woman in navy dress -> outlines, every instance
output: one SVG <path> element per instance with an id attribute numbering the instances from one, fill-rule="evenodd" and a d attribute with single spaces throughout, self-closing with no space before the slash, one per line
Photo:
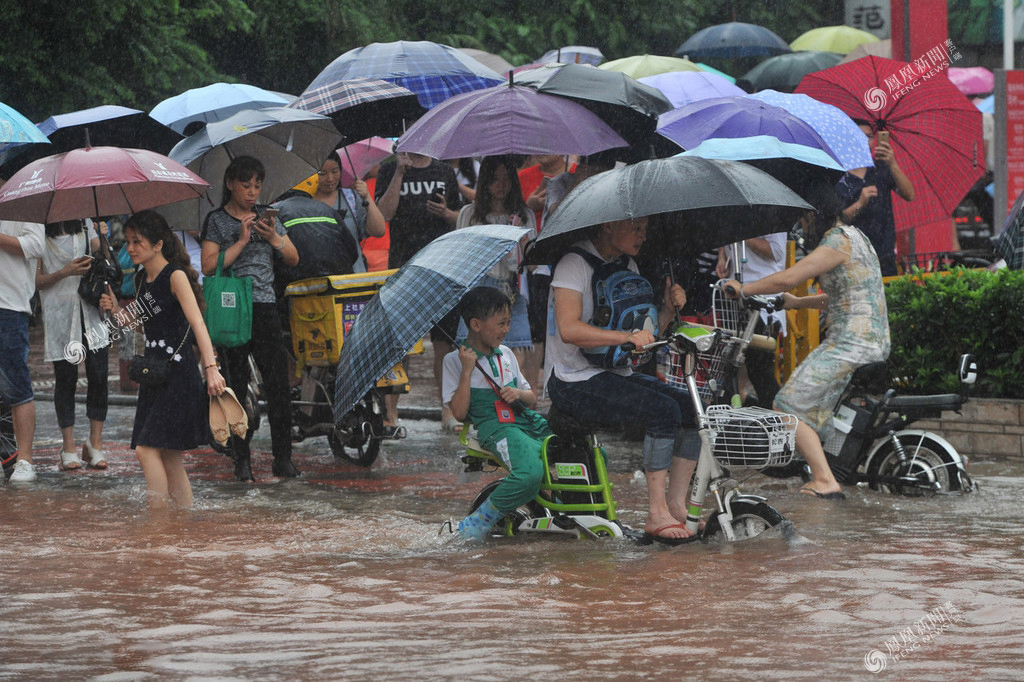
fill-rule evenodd
<path id="1" fill-rule="evenodd" d="M 120 323 L 136 325 L 141 323 L 146 341 L 145 357 L 170 361 L 169 381 L 163 387 L 141 384 L 131 444 L 143 469 L 151 509 L 164 509 L 170 501 L 183 508 L 191 507 L 192 493 L 182 458 L 182 451 L 194 449 L 205 442 L 208 410 L 201 377 L 193 351 L 193 343 L 199 347 L 209 395 L 219 395 L 227 385 L 217 366 L 211 341 L 203 321 L 196 273 L 184 248 L 171 231 L 165 219 L 151 210 L 134 214 L 125 226 L 129 255 L 140 271 L 136 278 L 137 297 L 134 311 L 121 309 L 111 291 L 101 298 L 101 308 L 113 313 Z"/>

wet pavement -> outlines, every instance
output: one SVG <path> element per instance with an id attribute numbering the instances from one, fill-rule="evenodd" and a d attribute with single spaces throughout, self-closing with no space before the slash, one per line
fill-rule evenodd
<path id="1" fill-rule="evenodd" d="M 185 455 L 195 494 L 195 509 L 162 519 L 147 514 L 142 474 L 127 444 L 133 409 L 113 406 L 107 425 L 110 470 L 57 471 L 59 446 L 52 406 L 40 401 L 36 459 L 41 477 L 36 484 L 0 487 L 0 513 L 6 521 L 0 576 L 0 621 L 5 624 L 0 680 L 320 680 L 337 679 L 512 680 L 585 676 L 595 679 L 677 679 L 721 674 L 740 679 L 1019 679 L 1024 652 L 1024 508 L 1019 503 L 1024 471 L 1018 462 L 972 462 L 979 490 L 971 495 L 908 499 L 855 487 L 843 503 L 813 499 L 798 492 L 799 482 L 753 477 L 743 490 L 763 495 L 792 522 L 796 535 L 771 534 L 738 544 L 641 547 L 627 542 L 522 537 L 470 545 L 437 537 L 441 521 L 462 514 L 491 474 L 470 481 L 460 474 L 458 441 L 431 420 L 404 419 L 410 437 L 386 448 L 371 469 L 335 460 L 322 437 L 295 446 L 301 480 L 272 479 L 266 425 L 255 437 L 255 486 L 234 482 L 228 458 L 206 449 Z M 634 479 L 639 444 L 608 435 L 610 468 L 622 521 L 638 527 L 643 521 L 645 486 Z"/>

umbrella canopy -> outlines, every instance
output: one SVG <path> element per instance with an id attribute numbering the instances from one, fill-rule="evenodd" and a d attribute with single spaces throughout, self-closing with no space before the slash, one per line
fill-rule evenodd
<path id="1" fill-rule="evenodd" d="M 695 62 L 703 71 L 717 75 L 735 84 L 736 78 L 723 71 L 722 71 L 702 62 Z"/>
<path id="2" fill-rule="evenodd" d="M 627 57 L 603 63 L 597 68 L 613 71 L 618 71 L 637 79 L 642 77 L 675 71 L 702 71 L 701 67 L 687 59 L 645 54 Z"/>
<path id="3" fill-rule="evenodd" d="M 709 72 L 678 71 L 665 73 L 641 78 L 639 82 L 658 89 L 671 103 L 674 109 L 693 102 L 716 97 L 735 96 L 746 95 L 745 91 L 724 78 Z"/>
<path id="4" fill-rule="evenodd" d="M 349 140 L 358 140 L 376 135 L 397 136 L 404 132 L 408 126 L 426 111 L 419 103 L 419 98 L 409 89 L 385 80 L 362 78 L 337 81 L 308 89 L 288 106 L 331 117 L 339 131 Z"/>
<path id="5" fill-rule="evenodd" d="M 23 145 L 38 144 L 49 144 L 48 138 L 40 131 L 38 127 L 16 110 L 0 102 L 0 164 L 4 164 L 9 159 L 17 155 Z"/>
<path id="6" fill-rule="evenodd" d="M 651 160 L 601 173 L 585 181 L 569 193 L 545 223 L 543 233 L 527 252 L 527 262 L 533 264 L 553 263 L 571 244 L 584 236 L 586 228 L 606 222 L 662 214 L 673 214 L 658 226 L 664 229 L 650 231 L 648 248 L 667 255 L 699 253 L 721 245 L 790 228 L 794 220 L 813 208 L 784 185 L 759 169 L 741 162 L 712 160 L 692 156 Z"/>
<path id="7" fill-rule="evenodd" d="M 954 67 L 949 67 L 946 71 L 949 80 L 966 96 L 978 95 L 984 95 L 994 91 L 994 74 L 986 68 L 981 66 L 964 68 Z"/>
<path id="8" fill-rule="evenodd" d="M 815 28 L 803 33 L 790 44 L 793 51 L 822 51 L 845 54 L 849 53 L 861 44 L 879 42 L 878 37 L 868 32 L 845 25 L 839 25 Z"/>
<path id="9" fill-rule="evenodd" d="M 19 112 L 5 104 L 0 103 L 0 143 L 5 144 L 13 143 L 17 144 L 48 143 L 48 138 L 42 133 L 40 129 Z"/>
<path id="10" fill-rule="evenodd" d="M 708 138 L 739 138 L 760 135 L 770 135 L 784 142 L 801 144 L 822 150 L 835 158 L 834 152 L 809 123 L 781 108 L 745 96 L 714 98 L 692 103 L 661 116 L 659 122 L 658 133 L 671 140 L 685 149 L 692 149 Z"/>
<path id="11" fill-rule="evenodd" d="M 984 171 L 984 148 L 981 113 L 946 77 L 917 78 L 916 84 L 904 87 L 908 74 L 915 74 L 913 65 L 879 57 L 870 56 L 809 75 L 802 82 L 797 91 L 837 107 L 852 118 L 870 121 L 875 130 L 889 130 L 896 160 L 915 188 L 915 200 L 909 203 L 897 198 L 892 201 L 898 231 L 948 219 L 963 197 Z"/>
<path id="12" fill-rule="evenodd" d="M 1007 218 L 1003 231 L 993 244 L 996 254 L 1005 260 L 1008 268 L 1017 270 L 1024 269 L 1024 221 L 1024 193 L 1020 194 L 1016 200 Z"/>
<path id="13" fill-rule="evenodd" d="M 453 97 L 424 115 L 398 141 L 397 150 L 422 154 L 439 159 L 448 159 L 506 154 L 591 154 L 607 149 L 627 146 L 627 142 L 591 111 L 571 100 L 551 95 L 546 95 L 526 86 L 503 85 Z"/>
<path id="14" fill-rule="evenodd" d="M 49 140 L 51 145 L 47 147 L 34 145 L 14 149 L 10 159 L 0 171 L 0 175 L 9 176 L 17 169 L 34 160 L 50 155 L 90 146 L 116 146 L 151 150 L 165 155 L 181 139 L 181 135 L 149 116 L 146 112 L 115 105 L 104 105 L 88 109 L 53 116 L 38 124 L 38 128 Z"/>
<path id="15" fill-rule="evenodd" d="M 503 79 L 499 74 L 454 48 L 427 41 L 399 41 L 388 43 L 375 43 L 348 51 L 334 60 L 310 83 L 309 88 L 328 85 L 336 81 L 357 78 L 380 79 L 401 85 L 417 94 L 422 105 L 428 110 L 454 95 L 500 84 Z"/>
<path id="16" fill-rule="evenodd" d="M 743 84 L 748 84 L 753 91 L 772 89 L 778 91 L 793 92 L 805 75 L 834 66 L 841 61 L 843 55 L 832 52 L 813 51 L 815 52 L 795 52 L 780 55 L 766 59 L 754 67 L 738 80 Z"/>
<path id="17" fill-rule="evenodd" d="M 529 230 L 505 225 L 470 226 L 447 233 L 432 241 L 386 281 L 381 289 L 360 312 L 344 340 L 337 367 L 334 408 L 335 420 L 340 419 L 390 369 L 447 313 L 458 303 L 466 291 L 480 283 L 485 273 L 511 251 Z"/>
<path id="18" fill-rule="evenodd" d="M 657 89 L 643 84 L 621 72 L 604 70 L 582 64 L 543 65 L 521 72 L 514 77 L 518 84 L 533 87 L 539 92 L 569 98 L 581 104 L 596 114 L 607 123 L 631 145 L 639 144 L 649 139 L 655 130 L 658 115 L 673 108 L 672 103 Z"/>
<path id="19" fill-rule="evenodd" d="M 179 143 L 170 153 L 170 157 L 186 166 L 212 185 L 220 188 L 225 170 L 233 158 L 244 155 L 253 156 L 263 163 L 267 171 L 262 190 L 263 201 L 269 202 L 302 180 L 319 171 L 326 156 L 338 146 L 341 137 L 331 120 L 318 114 L 291 108 L 269 108 L 258 110 L 244 110 L 224 120 L 208 124 L 205 128 Z M 198 229 L 206 215 L 214 206 L 209 200 L 191 202 L 161 211 L 170 222 L 182 229 Z"/>
<path id="20" fill-rule="evenodd" d="M 338 150 L 341 160 L 341 174 L 340 187 L 352 187 L 356 179 L 361 179 L 375 166 L 393 154 L 394 142 L 389 139 L 378 137 L 372 137 L 348 145 Z"/>
<path id="21" fill-rule="evenodd" d="M 776 34 L 768 29 L 757 25 L 740 22 L 730 22 L 704 28 L 687 39 L 675 52 L 676 56 L 707 58 L 729 58 L 767 56 L 790 52 L 790 46 Z"/>
<path id="22" fill-rule="evenodd" d="M 0 218 L 41 223 L 133 213 L 142 210 L 201 196 L 209 186 L 204 180 L 171 159 L 151 151 L 116 147 L 90 147 L 43 158 L 30 163 L 11 177 L 0 191 Z"/>
<path id="23" fill-rule="evenodd" d="M 858 126 L 840 109 L 802 94 L 779 93 L 773 90 L 765 90 L 749 97 L 783 109 L 805 121 L 815 130 L 828 145 L 843 168 L 847 170 L 872 166 L 874 162 L 867 140 Z"/>
<path id="24" fill-rule="evenodd" d="M 772 136 L 756 136 L 745 138 L 707 139 L 695 148 L 682 153 L 681 156 L 694 156 L 711 159 L 742 161 L 762 170 L 781 182 L 802 197 L 807 189 L 822 182 L 833 185 L 841 179 L 845 171 L 833 158 L 823 151 L 802 145 L 782 142 Z"/>
<path id="25" fill-rule="evenodd" d="M 457 48 L 463 53 L 479 62 L 496 73 L 505 75 L 508 71 L 513 70 L 514 66 L 502 57 L 482 50 L 470 48 Z"/>
<path id="26" fill-rule="evenodd" d="M 193 122 L 207 123 L 224 119 L 233 114 L 243 110 L 285 106 L 291 101 L 275 93 L 251 85 L 219 82 L 202 87 L 191 89 L 162 101 L 151 110 L 150 116 L 179 133 L 184 133 L 186 127 Z"/>
<path id="27" fill-rule="evenodd" d="M 574 45 L 551 50 L 546 53 L 537 61 L 541 63 L 564 63 L 589 64 L 595 66 L 601 64 L 604 60 L 604 55 L 597 47 L 579 46 Z"/>

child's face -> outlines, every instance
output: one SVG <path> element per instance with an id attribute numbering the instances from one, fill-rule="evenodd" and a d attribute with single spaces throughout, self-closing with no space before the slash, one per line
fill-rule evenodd
<path id="1" fill-rule="evenodd" d="M 510 329 L 511 317 L 510 311 L 506 308 L 484 319 L 476 318 L 471 319 L 471 328 L 481 343 L 493 349 L 500 345 Z"/>

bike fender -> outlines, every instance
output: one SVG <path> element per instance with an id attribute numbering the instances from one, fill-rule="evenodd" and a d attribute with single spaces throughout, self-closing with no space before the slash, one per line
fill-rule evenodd
<path id="1" fill-rule="evenodd" d="M 745 501 L 754 504 L 767 502 L 767 498 L 757 495 L 737 493 L 735 495 L 731 495 L 729 499 L 730 503 L 734 501 Z"/>
<path id="2" fill-rule="evenodd" d="M 926 436 L 932 440 L 946 452 L 959 469 L 965 470 L 965 464 L 963 459 L 952 445 L 941 436 L 933 432 L 921 429 L 907 429 L 896 432 L 895 436 L 902 436 L 917 437 Z M 887 444 L 889 436 L 877 440 L 864 463 L 864 471 L 868 471 L 874 458 L 883 447 Z"/>

